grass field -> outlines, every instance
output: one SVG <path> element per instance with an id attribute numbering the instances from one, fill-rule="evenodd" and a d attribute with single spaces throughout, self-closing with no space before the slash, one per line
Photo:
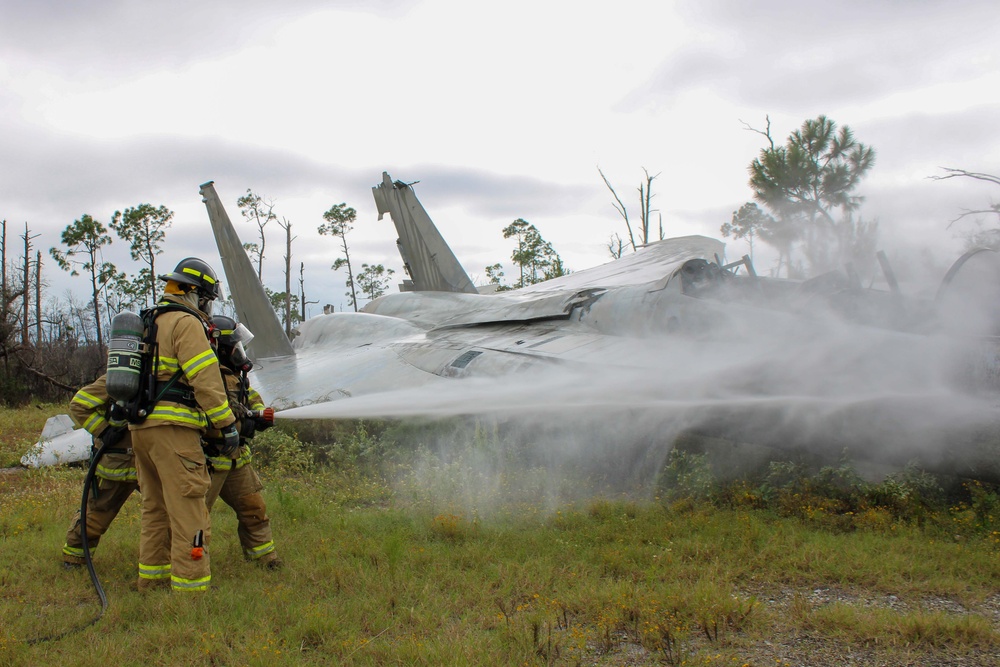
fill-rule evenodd
<path id="1" fill-rule="evenodd" d="M 927 665 L 1000 665 L 1000 515 L 995 490 L 973 485 L 967 499 L 930 506 L 882 488 L 851 504 L 816 483 L 772 489 L 736 484 L 713 494 L 673 492 L 643 496 L 597 496 L 565 502 L 535 491 L 547 472 L 529 468 L 504 479 L 479 479 L 458 457 L 443 461 L 418 453 L 404 461 L 387 455 L 375 436 L 350 432 L 340 449 L 327 449 L 321 463 L 289 433 L 273 429 L 262 442 L 258 464 L 284 570 L 267 572 L 241 560 L 234 516 L 221 502 L 213 510 L 212 590 L 204 596 L 135 591 L 139 497 L 131 499 L 94 555 L 95 566 L 109 597 L 109 610 L 97 624 L 56 641 L 28 642 L 87 623 L 101 608 L 85 572 L 63 570 L 59 558 L 65 530 L 79 500 L 83 471 L 78 468 L 0 471 L 0 665 L 452 665 Z M 0 467 L 13 466 L 59 405 L 0 411 Z"/>

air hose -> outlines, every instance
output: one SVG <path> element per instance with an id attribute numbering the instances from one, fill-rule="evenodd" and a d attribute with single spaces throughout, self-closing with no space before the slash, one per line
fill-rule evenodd
<path id="1" fill-rule="evenodd" d="M 85 562 L 92 583 L 101 603 L 101 608 L 95 617 L 83 624 L 60 633 L 26 640 L 29 645 L 58 640 L 85 629 L 98 622 L 102 617 L 108 606 L 107 596 L 96 574 L 93 564 L 87 536 L 87 508 L 91 489 L 93 485 L 98 464 L 107 448 L 113 443 L 109 442 L 103 443 L 92 458 L 84 483 L 80 509 L 81 539 Z"/>

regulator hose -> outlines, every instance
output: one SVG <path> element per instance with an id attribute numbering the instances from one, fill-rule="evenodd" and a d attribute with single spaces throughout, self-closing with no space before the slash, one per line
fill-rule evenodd
<path id="1" fill-rule="evenodd" d="M 113 444 L 109 439 L 109 443 L 104 441 L 92 458 L 84 482 L 80 510 L 81 538 L 85 561 L 91 581 L 101 603 L 101 608 L 95 617 L 83 624 L 60 633 L 26 640 L 26 644 L 33 645 L 45 642 L 58 640 L 87 628 L 97 623 L 102 617 L 108 606 L 107 596 L 96 574 L 93 564 L 87 534 L 87 507 L 98 464 L 104 453 Z"/>

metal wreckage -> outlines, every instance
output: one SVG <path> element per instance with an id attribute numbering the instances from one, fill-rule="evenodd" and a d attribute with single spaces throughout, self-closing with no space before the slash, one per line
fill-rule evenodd
<path id="1" fill-rule="evenodd" d="M 301 323 L 291 341 L 285 334 L 212 182 L 200 186 L 238 318 L 253 331 L 254 385 L 283 418 L 326 418 L 489 413 L 513 418 L 626 420 L 645 423 L 667 441 L 684 432 L 703 432 L 739 442 L 805 451 L 835 459 L 844 454 L 897 468 L 911 462 L 933 471 L 1000 482 L 997 337 L 1000 332 L 1000 253 L 983 249 L 968 252 L 951 265 L 934 298 L 918 299 L 905 296 L 884 253 L 877 256 L 885 289 L 866 287 L 850 267 L 801 281 L 758 276 L 749 257 L 726 263 L 723 242 L 699 235 L 658 241 L 607 264 L 518 289 L 480 294 L 408 184 L 383 176 L 373 192 L 380 219 L 388 212 L 398 235 L 397 244 L 407 276 L 398 292 L 377 298 L 357 312 L 324 313 Z"/>

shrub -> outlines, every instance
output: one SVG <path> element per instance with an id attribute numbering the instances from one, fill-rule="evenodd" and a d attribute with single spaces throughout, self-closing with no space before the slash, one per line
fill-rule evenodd
<path id="1" fill-rule="evenodd" d="M 277 426 L 256 435 L 252 442 L 253 461 L 258 468 L 278 474 L 294 475 L 308 472 L 314 469 L 314 459 L 308 445 L 300 441 L 295 433 L 288 433 L 283 426 Z"/>

